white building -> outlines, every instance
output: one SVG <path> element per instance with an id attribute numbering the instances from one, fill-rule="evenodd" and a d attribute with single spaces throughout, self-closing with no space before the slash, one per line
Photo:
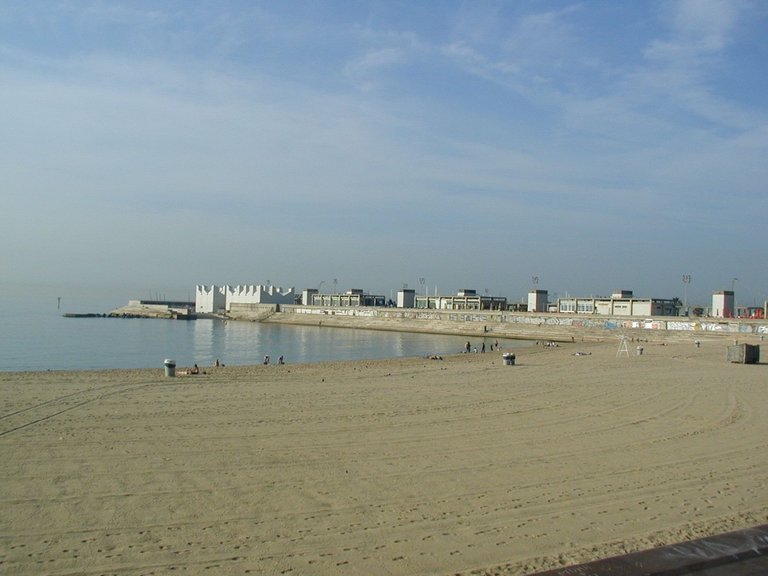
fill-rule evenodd
<path id="1" fill-rule="evenodd" d="M 734 316 L 735 308 L 735 292 L 728 290 L 722 290 L 724 291 L 714 292 L 712 299 L 712 316 L 716 317 L 727 318 Z"/>
<path id="2" fill-rule="evenodd" d="M 558 300 L 558 312 L 572 314 L 593 314 L 615 316 L 677 316 L 678 312 L 676 301 L 669 299 L 645 298 L 635 298 L 631 290 L 621 290 L 613 293 L 610 298 L 601 297 L 575 298 L 562 298 Z"/>
<path id="3" fill-rule="evenodd" d="M 196 296 L 195 301 L 197 313 L 214 313 L 230 311 L 233 304 L 294 304 L 294 287 L 286 290 L 280 287 L 257 285 L 228 286 L 204 285 L 197 285 L 196 290 Z"/>
<path id="4" fill-rule="evenodd" d="M 197 314 L 216 313 L 226 310 L 227 304 L 226 298 L 227 292 L 227 286 L 212 286 L 196 285 L 195 304 Z"/>
<path id="5" fill-rule="evenodd" d="M 456 296 L 422 296 L 416 295 L 414 301 L 414 307 L 418 309 L 457 310 L 507 310 L 507 299 L 503 297 L 490 296 L 477 294 L 476 290 L 470 289 L 460 289 Z"/>
<path id="6" fill-rule="evenodd" d="M 548 291 L 535 289 L 530 291 L 528 294 L 528 299 L 527 310 L 530 312 L 547 312 L 548 308 Z"/>
<path id="7" fill-rule="evenodd" d="M 314 306 L 329 307 L 382 307 L 386 305 L 386 298 L 382 295 L 373 295 L 365 293 L 362 289 L 351 289 L 343 293 L 325 294 L 321 294 L 317 291 L 313 291 L 308 295 L 311 299 L 310 304 Z"/>
<path id="8" fill-rule="evenodd" d="M 415 290 L 405 288 L 397 292 L 397 301 L 396 306 L 399 308 L 415 308 Z"/>

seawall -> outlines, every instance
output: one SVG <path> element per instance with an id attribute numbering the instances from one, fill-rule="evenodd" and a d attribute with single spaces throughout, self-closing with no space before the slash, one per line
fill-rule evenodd
<path id="1" fill-rule="evenodd" d="M 263 322 L 381 330 L 446 334 L 474 337 L 564 341 L 598 341 L 623 335 L 638 339 L 658 340 L 671 338 L 691 340 L 712 337 L 750 338 L 759 340 L 768 336 L 768 321 L 752 320 L 704 318 L 694 319 L 679 317 L 633 318 L 489 311 L 452 311 L 386 308 L 333 308 L 281 305 L 278 310 L 261 318 Z"/>

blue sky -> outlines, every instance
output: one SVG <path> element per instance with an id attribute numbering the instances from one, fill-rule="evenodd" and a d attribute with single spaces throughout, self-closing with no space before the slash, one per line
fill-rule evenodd
<path id="1" fill-rule="evenodd" d="M 519 300 L 534 284 L 558 295 L 604 295 L 623 287 L 640 296 L 683 297 L 682 274 L 692 275 L 688 300 L 709 304 L 712 291 L 736 287 L 739 304 L 768 299 L 768 190 L 768 3 L 760 1 L 587 1 L 441 2 L 69 1 L 7 1 L 0 5 L 0 154 L 4 223 L 0 230 L 2 287 L 101 292 L 130 298 L 153 291 L 180 298 L 197 284 L 273 283 L 280 286 L 358 288 L 387 295 L 405 285 L 446 293 L 469 287 Z"/>

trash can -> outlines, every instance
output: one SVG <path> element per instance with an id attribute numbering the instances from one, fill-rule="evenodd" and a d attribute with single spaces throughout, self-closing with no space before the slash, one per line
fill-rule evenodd
<path id="1" fill-rule="evenodd" d="M 164 359 L 165 373 L 165 377 L 175 377 L 176 362 L 172 359 Z"/>
<path id="2" fill-rule="evenodd" d="M 506 365 L 515 365 L 515 354 L 511 353 L 504 353 L 502 359 L 503 357 L 503 364 Z"/>

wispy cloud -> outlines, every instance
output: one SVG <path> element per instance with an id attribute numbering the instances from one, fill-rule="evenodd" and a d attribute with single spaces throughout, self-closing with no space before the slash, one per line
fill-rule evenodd
<path id="1" fill-rule="evenodd" d="M 720 53 L 728 43 L 746 4 L 742 2 L 735 2 L 724 0 L 681 0 L 676 2 L 661 5 L 661 15 L 670 35 L 666 38 L 653 40 L 645 52 L 645 56 L 650 59 L 662 61 L 679 66 L 690 66 L 700 64 L 702 59 Z"/>
<path id="2" fill-rule="evenodd" d="M 731 245 L 754 245 L 758 231 L 743 224 L 742 213 L 765 210 L 768 111 L 764 103 L 727 80 L 734 69 L 756 78 L 762 64 L 735 56 L 747 41 L 766 50 L 753 22 L 768 19 L 758 4 L 702 1 L 631 5 L 562 2 L 543 7 L 539 2 L 452 4 L 427 10 L 415 4 L 402 11 L 383 5 L 297 7 L 290 3 L 189 2 L 163 5 L 113 2 L 42 4 L 0 13 L 0 109 L 0 132 L 6 137 L 0 155 L 7 201 L 16 218 L 0 233 L 7 246 L 24 233 L 39 238 L 13 257 L 13 274 L 19 278 L 45 268 L 65 276 L 66 266 L 46 266 L 54 242 L 61 253 L 82 254 L 70 268 L 73 277 L 84 272 L 88 255 L 132 262 L 126 268 L 146 277 L 159 272 L 151 264 L 160 243 L 179 251 L 188 246 L 205 263 L 200 270 L 171 266 L 184 283 L 207 282 L 247 263 L 298 285 L 333 268 L 337 277 L 354 276 L 369 289 L 402 284 L 416 270 L 447 289 L 476 279 L 508 295 L 524 289 L 532 267 L 555 283 L 584 279 L 567 289 L 594 292 L 637 277 L 636 292 L 684 264 L 709 274 L 711 256 L 726 251 L 710 235 L 731 228 Z M 623 251 L 609 273 L 593 257 L 614 243 Z M 516 266 L 499 270 L 497 254 L 516 253 Z M 728 262 L 742 267 L 753 260 L 747 254 Z"/>

